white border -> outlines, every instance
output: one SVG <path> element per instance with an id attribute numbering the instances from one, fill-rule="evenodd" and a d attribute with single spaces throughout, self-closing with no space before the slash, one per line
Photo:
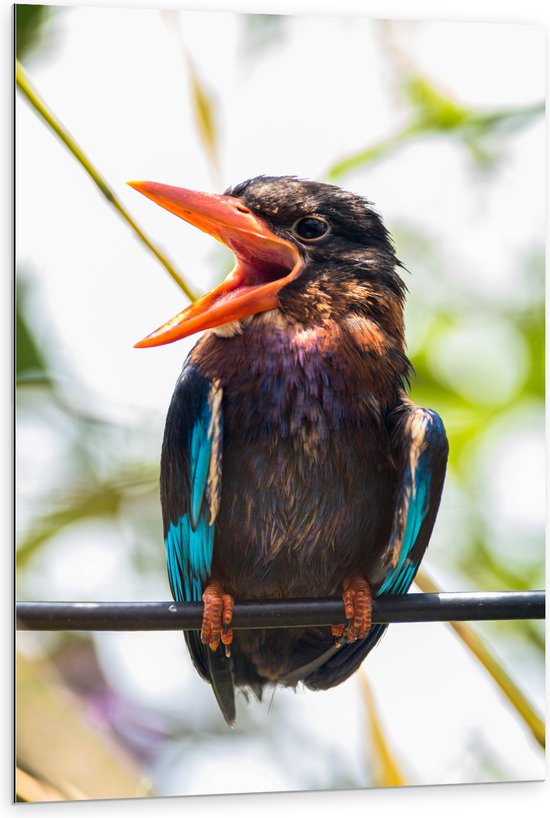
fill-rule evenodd
<path id="1" fill-rule="evenodd" d="M 540 783 L 419 787 L 388 790 L 338 791 L 265 795 L 225 796 L 53 804 L 29 807 L 49 816 L 80 814 L 110 816 L 174 815 L 179 817 L 218 816 L 222 812 L 242 818 L 269 818 L 285 812 L 311 812 L 318 818 L 338 813 L 391 817 L 405 815 L 409 818 L 461 818 L 496 814 L 501 818 L 534 817 L 550 813 L 550 782 Z M 545 0 L 445 0 L 347 0 L 197 0 L 134 2 L 114 0 L 110 2 L 60 3 L 56 5 L 140 8 L 183 8 L 196 10 L 331 15 L 357 15 L 398 19 L 532 23 L 542 25 L 548 32 L 550 16 L 550 4 Z M 12 142 L 12 129 L 8 124 L 1 131 L 3 161 L 0 166 L 0 188 L 3 192 L 0 226 L 4 259 L 0 293 L 2 306 L 0 374 L 4 385 L 9 384 L 11 356 L 10 322 L 11 300 L 8 272 L 11 268 L 12 219 L 10 146 Z M 3 622 L 10 624 L 3 629 L 2 656 L 9 656 L 11 637 L 11 599 L 12 589 L 10 548 L 11 492 L 12 472 L 9 457 L 11 446 L 11 410 L 9 400 L 10 391 L 6 386 L 2 403 L 3 482 L 0 487 L 5 535 L 2 539 L 6 561 L 3 575 L 10 583 L 4 590 Z M 13 4 L 0 0 L 0 17 L 4 46 L 2 52 L 1 110 L 6 114 L 12 107 L 11 25 Z M 2 768 L 2 803 L 10 804 L 12 784 L 11 776 L 13 751 L 10 732 L 4 730 L 6 754 Z M 9 673 L 4 673 L 3 704 L 6 713 L 13 682 Z M 17 805 L 16 809 L 25 809 L 25 805 Z"/>

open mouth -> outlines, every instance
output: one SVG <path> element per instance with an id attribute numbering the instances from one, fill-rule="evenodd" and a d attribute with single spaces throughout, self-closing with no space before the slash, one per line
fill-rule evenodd
<path id="1" fill-rule="evenodd" d="M 267 223 L 254 214 L 238 199 L 230 196 L 202 193 L 152 182 L 129 182 L 131 186 L 174 214 L 208 233 L 231 249 L 236 257 L 235 267 L 222 283 L 134 346 L 142 348 L 170 343 L 199 331 L 211 328 L 278 307 L 278 291 L 299 275 L 303 267 L 303 260 L 296 246 L 273 232 Z"/>

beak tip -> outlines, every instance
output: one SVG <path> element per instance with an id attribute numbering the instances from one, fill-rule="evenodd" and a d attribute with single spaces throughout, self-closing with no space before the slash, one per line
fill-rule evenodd
<path id="1" fill-rule="evenodd" d="M 161 333 L 157 330 L 134 344 L 134 348 L 141 349 L 150 348 L 160 346 L 169 343 L 173 340 L 172 338 L 168 339 L 160 337 Z"/>

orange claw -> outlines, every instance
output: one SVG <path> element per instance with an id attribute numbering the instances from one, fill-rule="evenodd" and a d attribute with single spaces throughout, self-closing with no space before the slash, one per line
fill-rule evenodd
<path id="1" fill-rule="evenodd" d="M 206 588 L 202 596 L 204 608 L 200 637 L 203 644 L 208 644 L 213 652 L 218 648 L 220 641 L 224 644 L 226 656 L 230 656 L 230 646 L 233 639 L 233 632 L 230 626 L 232 620 L 234 601 L 232 596 L 225 593 L 222 583 L 217 580 L 212 580 Z"/>
<path id="2" fill-rule="evenodd" d="M 372 592 L 368 583 L 362 573 L 356 571 L 346 577 L 343 583 L 343 600 L 346 619 L 346 625 L 335 625 L 331 627 L 332 634 L 336 637 L 338 646 L 365 638 L 369 632 L 372 622 Z"/>

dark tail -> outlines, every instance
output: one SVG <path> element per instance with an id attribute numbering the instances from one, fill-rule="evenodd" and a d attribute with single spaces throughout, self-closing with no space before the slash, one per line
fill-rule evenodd
<path id="1" fill-rule="evenodd" d="M 217 650 L 213 651 L 201 642 L 199 631 L 189 631 L 184 634 L 195 667 L 201 676 L 212 685 L 213 691 L 224 718 L 228 726 L 234 726 L 236 717 L 234 686 L 232 667 L 232 659 L 225 657 L 224 646 L 220 644 Z"/>
<path id="2" fill-rule="evenodd" d="M 235 697 L 233 675 L 231 667 L 231 659 L 225 656 L 224 647 L 221 643 L 215 652 L 207 648 L 207 662 L 208 672 L 214 693 L 223 716 L 227 724 L 231 727 L 235 724 L 236 716 Z"/>

